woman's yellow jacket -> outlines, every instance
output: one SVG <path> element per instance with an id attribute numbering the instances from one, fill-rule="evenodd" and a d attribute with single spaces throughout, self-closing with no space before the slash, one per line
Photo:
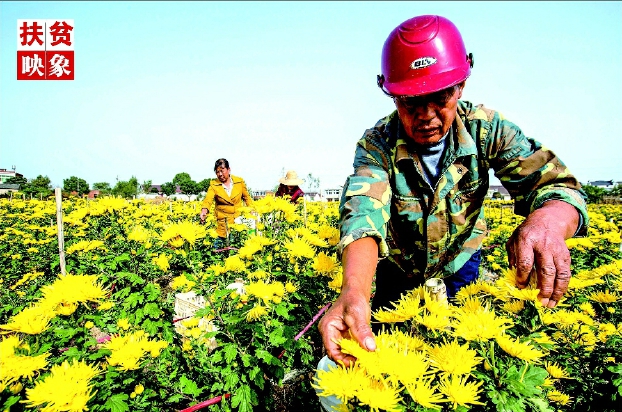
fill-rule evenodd
<path id="1" fill-rule="evenodd" d="M 227 237 L 228 233 L 228 227 L 234 223 L 234 219 L 241 214 L 237 211 L 242 205 L 243 199 L 247 206 L 252 205 L 252 200 L 245 183 L 241 177 L 230 175 L 233 185 L 230 196 L 227 194 L 223 185 L 219 180 L 215 179 L 212 180 L 205 198 L 202 204 L 202 208 L 207 208 L 208 213 L 215 202 L 215 216 L 217 223 L 217 232 L 219 237 Z"/>

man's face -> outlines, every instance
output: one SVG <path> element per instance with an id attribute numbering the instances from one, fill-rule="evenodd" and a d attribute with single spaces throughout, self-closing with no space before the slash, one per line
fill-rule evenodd
<path id="1" fill-rule="evenodd" d="M 457 102 L 462 95 L 464 83 L 430 94 L 412 97 L 393 97 L 395 102 L 399 117 L 405 130 L 406 134 L 418 144 L 425 145 L 430 145 L 439 142 L 448 131 L 452 124 L 457 114 Z"/>
<path id="2" fill-rule="evenodd" d="M 221 183 L 225 183 L 229 180 L 230 174 L 230 169 L 222 166 L 219 166 L 216 170 L 215 172 L 218 179 Z"/>

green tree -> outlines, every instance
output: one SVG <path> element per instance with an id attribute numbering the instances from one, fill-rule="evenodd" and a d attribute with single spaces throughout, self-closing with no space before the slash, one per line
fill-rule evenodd
<path id="1" fill-rule="evenodd" d="M 162 192 L 168 196 L 169 196 L 175 193 L 176 187 L 172 182 L 166 182 L 161 185 L 161 188 Z"/>
<path id="2" fill-rule="evenodd" d="M 202 191 L 199 186 L 191 177 L 188 173 L 183 172 L 175 175 L 173 179 L 172 183 L 180 188 L 181 192 L 188 195 L 198 194 Z"/>
<path id="3" fill-rule="evenodd" d="M 52 193 L 52 188 L 50 179 L 46 176 L 38 175 L 36 179 L 32 179 L 20 190 L 27 195 L 34 197 L 49 197 Z"/>
<path id="4" fill-rule="evenodd" d="M 609 193 L 609 195 L 618 197 L 622 196 L 622 185 L 618 184 L 614 186 L 614 187 Z"/>
<path id="5" fill-rule="evenodd" d="M 152 180 L 145 180 L 141 186 L 140 184 L 140 192 L 143 193 L 147 194 L 152 192 Z"/>
<path id="6" fill-rule="evenodd" d="M 198 185 L 195 181 L 191 180 L 187 180 L 180 183 L 180 190 L 185 194 L 191 195 L 193 194 L 198 195 L 201 191 Z"/>
<path id="7" fill-rule="evenodd" d="M 583 185 L 582 188 L 587 196 L 587 203 L 601 203 L 604 195 L 609 192 L 605 189 L 597 186 L 587 185 Z"/>
<path id="8" fill-rule="evenodd" d="M 212 179 L 208 178 L 206 179 L 204 179 L 197 183 L 197 184 L 199 188 L 199 193 L 202 192 L 207 192 L 211 183 Z"/>
<path id="9" fill-rule="evenodd" d="M 71 193 L 71 192 L 75 192 L 79 195 L 83 195 L 88 194 L 90 190 L 89 185 L 84 179 L 74 176 L 70 176 L 72 177 L 63 180 L 63 191 Z"/>
<path id="10" fill-rule="evenodd" d="M 136 177 L 132 176 L 128 181 L 118 181 L 114 188 L 112 190 L 112 194 L 116 196 L 120 196 L 126 198 L 131 198 L 137 195 L 139 186 L 138 181 Z"/>
<path id="11" fill-rule="evenodd" d="M 21 186 L 19 187 L 22 187 L 28 183 L 28 181 L 26 178 L 17 176 L 15 176 L 6 180 L 5 184 L 17 184 Z"/>
<path id="12" fill-rule="evenodd" d="M 172 181 L 173 184 L 176 185 L 181 186 L 182 183 L 188 181 L 192 181 L 191 177 L 188 173 L 182 172 L 177 174 L 176 174 Z"/>
<path id="13" fill-rule="evenodd" d="M 101 195 L 109 195 L 112 193 L 112 189 L 109 183 L 107 182 L 99 182 L 93 184 L 93 190 L 99 190 Z"/>

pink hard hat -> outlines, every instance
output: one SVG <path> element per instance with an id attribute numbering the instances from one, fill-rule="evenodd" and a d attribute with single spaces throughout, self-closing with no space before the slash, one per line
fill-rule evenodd
<path id="1" fill-rule="evenodd" d="M 461 34 L 453 23 L 444 17 L 433 15 L 423 15 L 406 20 L 391 32 L 384 44 L 382 52 L 381 73 L 378 77 L 378 86 L 387 94 L 394 96 L 416 96 L 435 92 L 460 83 L 469 76 L 473 65 L 473 54 L 467 54 Z"/>

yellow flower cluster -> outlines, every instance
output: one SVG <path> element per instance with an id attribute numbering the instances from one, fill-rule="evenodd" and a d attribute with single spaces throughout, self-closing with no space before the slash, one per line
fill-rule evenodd
<path id="1" fill-rule="evenodd" d="M 91 366 L 86 363 L 74 359 L 71 363 L 65 361 L 60 365 L 54 365 L 51 369 L 51 374 L 43 379 L 36 382 L 35 387 L 26 390 L 27 396 L 25 403 L 30 407 L 40 407 L 42 411 L 63 411 L 76 412 L 88 410 L 87 404 L 94 394 L 90 380 L 100 373 L 97 367 Z"/>
<path id="2" fill-rule="evenodd" d="M 4 391 L 5 388 L 21 378 L 26 378 L 31 379 L 35 376 L 36 372 L 46 367 L 49 353 L 33 356 L 20 355 L 17 350 L 20 349 L 26 351 L 31 350 L 28 346 L 22 342 L 18 336 L 13 335 L 7 337 L 0 341 L 0 392 Z"/>
<path id="3" fill-rule="evenodd" d="M 395 411 L 402 410 L 398 405 L 401 400 L 400 393 L 403 387 L 415 401 L 424 407 L 438 409 L 440 403 L 451 402 L 455 407 L 482 404 L 479 400 L 479 388 L 483 382 L 468 382 L 470 373 L 481 360 L 467 345 L 460 345 L 455 341 L 428 348 L 415 337 L 405 338 L 405 334 L 400 332 L 382 332 L 376 338 L 377 349 L 372 353 L 361 348 L 355 340 L 343 339 L 338 342 L 343 352 L 354 356 L 357 360 L 354 366 L 331 368 L 327 371 L 320 370 L 312 385 L 321 391 L 321 396 L 336 396 L 343 404 L 357 399 L 359 403 L 369 406 L 371 410 L 380 410 Z M 440 371 L 438 383 L 434 384 L 434 376 L 430 376 L 434 370 Z"/>
<path id="4" fill-rule="evenodd" d="M 106 249 L 103 241 L 97 240 L 83 240 L 76 243 L 70 246 L 66 250 L 66 254 L 71 254 L 77 252 L 89 252 L 98 249 L 105 251 Z"/>
<path id="5" fill-rule="evenodd" d="M 34 304 L 10 318 L 8 323 L 0 326 L 3 329 L 30 334 L 39 334 L 47 329 L 50 321 L 57 315 L 71 315 L 77 308 L 79 303 L 96 302 L 105 297 L 106 292 L 99 283 L 97 275 L 71 275 L 59 276 L 56 281 L 41 288 L 43 296 Z"/>
<path id="6" fill-rule="evenodd" d="M 168 342 L 161 340 L 149 340 L 147 333 L 141 330 L 138 330 L 126 335 L 114 335 L 111 340 L 104 344 L 104 348 L 109 350 L 113 353 L 107 358 L 108 363 L 113 366 L 117 366 L 120 370 L 135 370 L 139 368 L 141 359 L 149 353 L 153 358 L 158 357 L 162 349 L 168 347 Z"/>
<path id="7" fill-rule="evenodd" d="M 187 241 L 192 247 L 198 239 L 204 238 L 207 234 L 207 230 L 201 225 L 188 221 L 184 221 L 184 222 L 172 224 L 165 229 L 161 236 L 161 240 L 168 243 L 173 247 L 179 248 Z"/>

